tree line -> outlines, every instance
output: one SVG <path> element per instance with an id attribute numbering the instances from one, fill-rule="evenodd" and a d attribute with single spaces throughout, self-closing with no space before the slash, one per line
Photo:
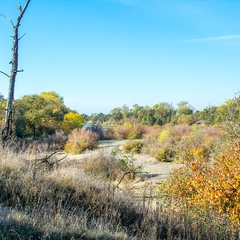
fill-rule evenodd
<path id="1" fill-rule="evenodd" d="M 140 106 L 135 103 L 131 109 L 125 105 L 121 107 L 115 107 L 108 114 L 96 113 L 90 115 L 80 114 L 76 111 L 69 108 L 64 104 L 64 99 L 54 91 L 49 92 L 43 92 L 40 94 L 35 94 L 25 95 L 19 99 L 15 100 L 13 104 L 13 130 L 17 137 L 24 138 L 28 137 L 35 138 L 50 135 L 59 130 L 69 133 L 76 128 L 82 128 L 84 124 L 95 125 L 120 125 L 126 123 L 135 123 L 149 126 L 171 124 L 182 124 L 191 125 L 197 123 L 203 123 L 207 125 L 225 124 L 229 123 L 228 126 L 232 132 L 237 132 L 236 127 L 240 119 L 240 95 L 228 100 L 223 104 L 217 107 L 215 106 L 211 106 L 207 107 L 201 111 L 195 111 L 193 106 L 192 106 L 186 101 L 180 101 L 175 109 L 172 104 L 165 102 L 156 104 L 151 107 L 147 106 Z M 4 123 L 4 114 L 7 101 L 1 93 L 0 96 L 0 122 L 2 127 Z"/>
<path id="2" fill-rule="evenodd" d="M 146 106 L 139 106 L 138 104 L 134 104 L 132 109 L 125 105 L 121 107 L 117 107 L 112 109 L 109 114 L 97 113 L 92 114 L 88 116 L 84 115 L 86 121 L 92 124 L 102 124 L 107 123 L 112 124 L 128 122 L 138 123 L 150 126 L 157 125 L 174 124 L 182 124 L 191 125 L 197 123 L 203 123 L 206 125 L 213 125 L 222 123 L 230 120 L 234 122 L 239 121 L 240 115 L 239 111 L 240 103 L 240 95 L 236 93 L 236 96 L 232 99 L 227 100 L 227 101 L 219 106 L 209 106 L 200 111 L 196 109 L 186 101 L 182 101 L 178 103 L 176 108 L 171 104 L 166 102 L 162 102 L 154 105 L 152 107 Z"/>

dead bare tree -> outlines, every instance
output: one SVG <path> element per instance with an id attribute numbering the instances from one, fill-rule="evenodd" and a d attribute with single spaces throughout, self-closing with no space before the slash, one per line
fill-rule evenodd
<path id="1" fill-rule="evenodd" d="M 6 110 L 4 128 L 3 126 L 2 135 L 2 139 L 3 145 L 6 143 L 7 139 L 11 136 L 12 132 L 12 122 L 13 108 L 12 108 L 14 97 L 15 82 L 16 78 L 18 72 L 23 72 L 23 70 L 19 70 L 18 67 L 18 49 L 19 41 L 25 34 L 19 38 L 18 33 L 18 29 L 20 25 L 20 23 L 27 8 L 31 0 L 27 0 L 27 1 L 24 7 L 22 8 L 21 4 L 19 2 L 17 8 L 19 11 L 19 15 L 15 25 L 12 20 L 4 15 L 0 14 L 0 16 L 1 16 L 7 19 L 11 24 L 13 28 L 13 36 L 12 59 L 9 63 L 13 65 L 12 66 L 10 75 L 2 71 L 0 71 L 3 74 L 9 78 L 9 90 L 8 94 Z"/>

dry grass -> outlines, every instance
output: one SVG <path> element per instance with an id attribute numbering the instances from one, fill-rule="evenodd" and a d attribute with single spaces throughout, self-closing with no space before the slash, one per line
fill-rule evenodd
<path id="1" fill-rule="evenodd" d="M 93 156 L 88 158 L 81 166 L 85 173 L 91 175 L 95 177 L 101 178 L 108 181 L 116 181 L 120 176 L 121 171 L 121 167 L 117 162 L 117 161 L 116 157 L 106 152 L 102 151 L 103 152 L 99 152 L 97 156 Z"/>
<path id="2" fill-rule="evenodd" d="M 151 204 L 146 205 L 139 203 L 134 203 L 132 198 L 126 193 L 121 193 L 113 190 L 111 185 L 100 180 L 85 175 L 80 165 L 76 162 L 69 163 L 65 162 L 60 163 L 58 167 L 48 168 L 38 165 L 35 161 L 28 159 L 28 155 L 15 153 L 10 148 L 0 149 L 0 203 L 5 212 L 5 217 L 0 223 L 0 239 L 107 239 L 111 240 L 116 239 L 134 239 L 132 240 L 158 239 L 234 239 L 235 235 L 227 231 L 224 226 L 218 226 L 218 223 L 213 224 L 213 219 L 207 219 L 208 224 L 194 220 L 185 212 L 176 212 L 165 208 L 160 204 L 156 207 L 151 207 Z"/>

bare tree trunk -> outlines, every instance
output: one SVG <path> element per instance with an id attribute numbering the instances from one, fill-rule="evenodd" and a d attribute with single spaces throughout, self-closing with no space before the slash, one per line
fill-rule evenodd
<path id="1" fill-rule="evenodd" d="M 15 26 L 12 20 L 1 14 L 1 16 L 2 16 L 9 20 L 12 25 L 13 29 L 13 42 L 12 55 L 12 59 L 10 62 L 11 65 L 12 63 L 12 67 L 10 76 L 5 73 L 1 71 L 0 72 L 5 75 L 9 77 L 9 88 L 7 102 L 5 120 L 4 126 L 2 132 L 2 139 L 3 145 L 6 143 L 7 139 L 11 136 L 12 132 L 13 109 L 12 107 L 14 99 L 14 94 L 16 77 L 18 72 L 22 72 L 24 70 L 18 70 L 18 45 L 19 41 L 23 36 L 19 38 L 18 33 L 18 29 L 20 25 L 21 20 L 31 0 L 27 0 L 27 1 L 23 9 L 22 8 L 19 2 L 18 9 L 20 13 L 17 19 Z"/>

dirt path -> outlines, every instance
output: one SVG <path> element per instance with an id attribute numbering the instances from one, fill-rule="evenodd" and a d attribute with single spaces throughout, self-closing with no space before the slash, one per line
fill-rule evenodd
<path id="1" fill-rule="evenodd" d="M 138 165 L 142 165 L 143 167 L 143 171 L 148 173 L 147 176 L 148 180 L 159 182 L 163 180 L 168 178 L 169 175 L 172 170 L 180 167 L 184 165 L 180 164 L 179 164 L 164 162 L 160 162 L 158 161 L 154 158 L 148 155 L 138 154 L 133 155 L 133 156 L 135 160 L 136 158 L 135 164 Z M 82 161 L 87 158 L 96 155 L 100 152 L 103 151 L 107 151 L 111 152 L 112 150 L 118 148 L 122 149 L 121 148 L 126 141 L 127 140 L 104 140 L 106 141 L 101 141 L 100 140 L 98 149 L 81 154 L 77 155 L 70 155 L 66 158 L 69 160 L 77 160 Z"/>

